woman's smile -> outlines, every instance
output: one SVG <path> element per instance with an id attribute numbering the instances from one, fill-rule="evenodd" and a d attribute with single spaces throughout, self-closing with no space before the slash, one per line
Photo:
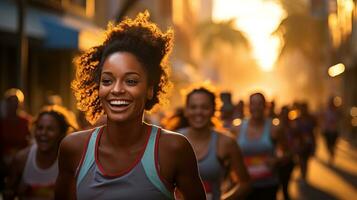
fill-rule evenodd
<path id="1" fill-rule="evenodd" d="M 110 106 L 109 106 L 112 111 L 115 112 L 123 112 L 127 110 L 131 105 L 132 101 L 130 100 L 109 100 L 108 102 Z"/>

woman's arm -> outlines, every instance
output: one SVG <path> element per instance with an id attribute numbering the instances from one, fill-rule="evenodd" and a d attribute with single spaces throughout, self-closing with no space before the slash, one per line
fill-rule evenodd
<path id="1" fill-rule="evenodd" d="M 199 200 L 206 199 L 205 191 L 198 172 L 197 161 L 192 147 L 187 139 L 183 136 L 179 134 L 164 130 L 162 131 L 167 133 L 160 135 L 159 154 L 160 173 L 162 177 L 164 177 L 165 181 L 171 189 L 176 191 L 176 195 L 178 195 L 179 199 L 191 200 Z"/>
<path id="2" fill-rule="evenodd" d="M 59 150 L 58 160 L 59 170 L 58 176 L 56 182 L 55 195 L 55 199 L 60 200 L 66 199 L 67 200 L 76 200 L 76 171 L 83 153 L 84 147 L 88 137 L 89 136 L 88 131 L 84 131 L 80 133 L 76 133 L 66 136 L 62 141 Z"/>
<path id="3" fill-rule="evenodd" d="M 59 200 L 64 199 L 68 200 L 72 199 L 72 200 L 76 199 L 76 189 L 75 174 L 75 170 L 71 164 L 72 162 L 73 164 L 71 153 L 72 146 L 72 142 L 69 138 L 65 137 L 61 143 L 59 150 L 58 163 L 59 167 L 59 171 L 58 176 L 56 181 L 55 194 L 55 199 Z"/>
<path id="4" fill-rule="evenodd" d="M 283 148 L 286 142 L 286 138 L 282 131 L 279 131 L 279 127 L 272 124 L 271 127 L 271 140 L 273 141 L 274 147 L 274 154 L 268 161 L 268 165 L 272 170 L 276 170 L 277 167 L 280 162 L 284 159 L 283 154 Z"/>
<path id="5" fill-rule="evenodd" d="M 175 179 L 177 187 L 183 196 L 187 200 L 193 199 L 197 200 L 206 199 L 204 188 L 200 178 L 197 165 L 197 161 L 192 147 L 185 137 L 179 137 L 178 141 L 180 148 L 177 149 L 176 154 L 177 168 Z"/>
<path id="6" fill-rule="evenodd" d="M 251 186 L 250 178 L 249 174 L 244 164 L 242 154 L 238 145 L 234 139 L 230 137 L 224 135 L 220 135 L 219 138 L 220 138 L 218 146 L 218 153 L 221 153 L 223 160 L 229 165 L 226 165 L 233 181 L 234 181 L 234 186 L 228 191 L 223 194 L 222 195 L 221 199 L 240 199 L 246 196 L 250 190 L 250 184 Z"/>

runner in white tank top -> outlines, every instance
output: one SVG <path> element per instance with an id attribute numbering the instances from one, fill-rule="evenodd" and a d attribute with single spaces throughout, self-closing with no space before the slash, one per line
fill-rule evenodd
<path id="1" fill-rule="evenodd" d="M 19 199 L 38 200 L 50 200 L 54 199 L 54 192 L 55 184 L 58 173 L 57 155 L 60 142 L 66 134 L 70 127 L 75 127 L 77 123 L 69 121 L 64 109 L 57 106 L 49 106 L 43 108 L 34 123 L 35 127 L 34 132 L 35 140 L 35 144 L 19 152 L 14 159 L 10 175 L 7 182 L 6 189 L 4 193 L 4 199 L 13 199 L 17 196 Z"/>

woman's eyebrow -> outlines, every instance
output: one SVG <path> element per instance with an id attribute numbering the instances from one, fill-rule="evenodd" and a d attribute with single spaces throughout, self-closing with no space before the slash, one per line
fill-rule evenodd
<path id="1" fill-rule="evenodd" d="M 128 72 L 124 74 L 127 75 L 136 75 L 140 77 L 142 76 L 137 72 Z"/>

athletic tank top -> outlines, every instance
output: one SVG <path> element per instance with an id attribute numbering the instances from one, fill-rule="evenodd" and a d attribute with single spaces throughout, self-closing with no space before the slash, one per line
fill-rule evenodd
<path id="1" fill-rule="evenodd" d="M 137 200 L 142 199 L 154 200 L 155 199 L 173 199 L 173 193 L 167 189 L 158 173 L 158 151 L 157 153 L 159 135 L 162 130 L 158 127 L 151 125 L 149 129 L 149 133 L 145 149 L 138 157 L 137 160 L 132 167 L 126 170 L 120 175 L 113 177 L 108 177 L 107 175 L 103 174 L 97 159 L 96 154 L 98 147 L 98 143 L 102 133 L 103 127 L 97 127 L 91 135 L 81 162 L 77 171 L 77 200 L 83 200 L 100 199 L 100 200 L 123 199 Z"/>
<path id="2" fill-rule="evenodd" d="M 222 165 L 218 159 L 217 155 L 218 133 L 212 131 L 207 154 L 201 159 L 198 162 L 199 173 L 204 185 L 206 193 L 207 200 L 220 200 L 221 194 L 220 187 L 224 177 L 225 171 Z M 180 133 L 187 136 L 188 130 L 189 129 L 185 128 L 177 131 Z"/>
<path id="3" fill-rule="evenodd" d="M 33 144 L 30 148 L 30 150 L 25 166 L 22 178 L 22 184 L 21 188 L 25 191 L 21 191 L 21 199 L 42 200 L 50 200 L 54 199 L 54 189 L 56 180 L 58 173 L 58 166 L 57 159 L 52 165 L 52 166 L 47 169 L 43 169 L 39 168 L 36 162 L 37 145 Z"/>
<path id="4" fill-rule="evenodd" d="M 267 164 L 268 160 L 274 155 L 274 146 L 271 139 L 271 121 L 266 119 L 264 125 L 263 132 L 260 138 L 256 139 L 249 139 L 247 135 L 248 126 L 249 120 L 244 120 L 242 124 L 239 136 L 237 141 L 241 148 L 244 160 L 244 162 L 253 181 L 253 187 L 262 187 L 274 185 L 278 184 L 278 180 L 276 176 L 272 171 Z"/>

